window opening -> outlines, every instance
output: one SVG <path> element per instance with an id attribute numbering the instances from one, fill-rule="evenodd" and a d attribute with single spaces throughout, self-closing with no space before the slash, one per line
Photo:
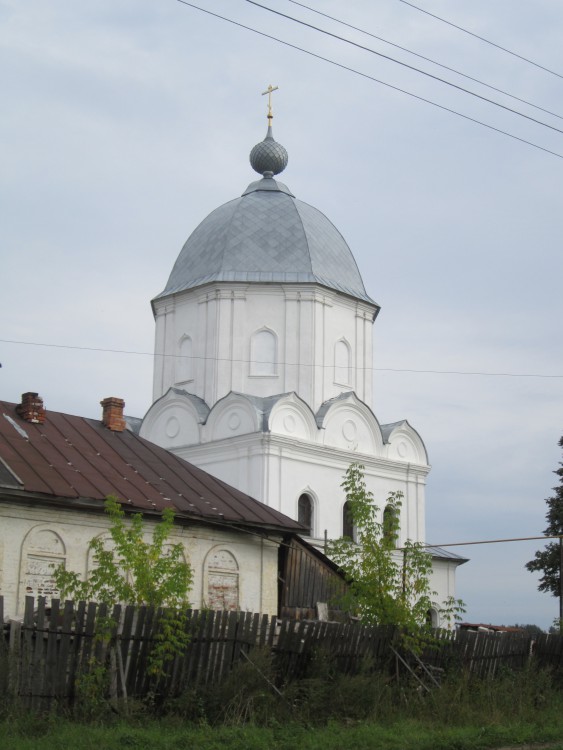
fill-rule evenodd
<path id="1" fill-rule="evenodd" d="M 399 527 L 399 519 L 398 510 L 394 505 L 390 504 L 384 509 L 383 516 L 383 537 L 386 543 L 390 547 L 396 547 L 397 543 Z"/>
<path id="2" fill-rule="evenodd" d="M 350 502 L 346 501 L 343 507 L 343 516 L 342 520 L 343 536 L 351 539 L 356 542 L 356 532 L 351 515 L 350 508 Z"/>
<path id="3" fill-rule="evenodd" d="M 311 537 L 313 530 L 313 502 L 309 495 L 303 494 L 299 497 L 298 504 L 298 522 L 307 528 L 307 534 Z"/>

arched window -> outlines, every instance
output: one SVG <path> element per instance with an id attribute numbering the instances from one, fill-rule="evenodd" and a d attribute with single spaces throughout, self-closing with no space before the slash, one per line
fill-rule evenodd
<path id="1" fill-rule="evenodd" d="M 342 525 L 343 531 L 343 537 L 345 537 L 356 541 L 356 532 L 351 515 L 350 510 L 350 504 L 348 500 L 343 507 Z"/>
<path id="2" fill-rule="evenodd" d="M 397 507 L 392 504 L 388 504 L 384 510 L 383 515 L 383 537 L 386 543 L 390 547 L 396 547 L 399 529 L 399 516 Z"/>
<path id="3" fill-rule="evenodd" d="M 44 596 L 48 598 L 56 598 L 59 594 L 55 584 L 53 576 L 55 568 L 66 563 L 66 551 L 63 541 L 57 533 L 47 528 L 34 528 L 24 540 L 22 551 L 22 566 L 21 571 L 22 581 L 22 602 L 24 596 Z"/>
<path id="4" fill-rule="evenodd" d="M 179 346 L 178 356 L 176 360 L 176 383 L 188 381 L 193 379 L 193 343 L 191 337 L 184 335 L 180 341 Z"/>
<path id="5" fill-rule="evenodd" d="M 348 343 L 343 339 L 336 342 L 334 350 L 334 381 L 339 384 L 350 385 L 351 383 L 351 369 L 350 365 L 351 361 L 351 352 Z"/>
<path id="6" fill-rule="evenodd" d="M 206 561 L 207 573 L 207 599 L 203 604 L 212 610 L 237 610 L 239 605 L 239 567 L 235 557 L 231 552 L 225 549 L 216 549 L 211 551 Z"/>
<path id="7" fill-rule="evenodd" d="M 250 374 L 253 376 L 272 376 L 276 375 L 277 367 L 277 342 L 275 334 L 267 329 L 263 329 L 254 333 L 251 338 L 250 357 Z"/>
<path id="8" fill-rule="evenodd" d="M 312 499 L 309 495 L 304 493 L 299 497 L 298 504 L 298 522 L 307 528 L 307 534 L 312 537 L 313 533 L 313 503 Z"/>
<path id="9" fill-rule="evenodd" d="M 439 620 L 437 611 L 434 608 L 430 608 L 427 612 L 426 616 L 426 620 L 428 625 L 433 628 L 437 628 L 439 624 Z"/>

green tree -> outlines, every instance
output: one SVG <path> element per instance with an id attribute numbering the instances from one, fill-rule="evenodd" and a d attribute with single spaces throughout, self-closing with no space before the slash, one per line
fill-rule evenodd
<path id="1" fill-rule="evenodd" d="M 534 558 L 525 565 L 529 571 L 542 573 L 538 587 L 539 591 L 548 592 L 555 596 L 560 596 L 560 544 L 557 540 L 545 545 L 544 549 L 536 552 Z M 548 525 L 543 534 L 549 536 L 555 536 L 563 534 L 563 463 L 560 463 L 560 467 L 553 472 L 560 478 L 559 484 L 553 488 L 555 494 L 546 500 L 548 508 L 546 518 Z M 563 437 L 560 438 L 558 445 L 563 449 Z"/>
<path id="2" fill-rule="evenodd" d="M 343 602 L 344 607 L 366 623 L 395 625 L 400 629 L 404 644 L 418 651 L 432 638 L 428 615 L 437 594 L 431 589 L 430 580 L 432 558 L 422 545 L 408 540 L 400 551 L 395 549 L 399 529 L 402 492 L 391 492 L 387 499 L 386 510 L 381 518 L 380 508 L 373 502 L 373 496 L 366 488 L 363 465 L 355 463 L 347 469 L 342 486 L 346 494 L 348 511 L 355 530 L 354 539 L 342 538 L 329 542 L 328 554 L 345 573 L 349 588 Z M 464 609 L 461 600 L 449 600 L 442 604 L 440 611 L 442 620 L 451 621 Z"/>
<path id="3" fill-rule="evenodd" d="M 161 521 L 156 524 L 151 539 L 147 540 L 144 520 L 140 513 L 135 513 L 128 520 L 117 498 L 110 496 L 105 501 L 105 509 L 110 519 L 110 534 L 112 543 L 109 547 L 101 537 L 94 537 L 88 546 L 93 552 L 95 564 L 84 581 L 77 573 L 60 566 L 55 570 L 54 577 L 62 598 L 99 602 L 111 606 L 117 603 L 148 606 L 163 610 L 157 640 L 151 654 L 150 669 L 154 674 L 160 673 L 165 663 L 184 648 L 188 641 L 188 636 L 185 631 L 185 611 L 189 606 L 188 596 L 193 578 L 191 567 L 185 560 L 182 545 L 168 543 L 174 522 L 174 510 L 169 508 L 164 509 Z"/>
<path id="4" fill-rule="evenodd" d="M 519 624 L 517 623 L 512 627 L 519 628 L 524 631 L 531 636 L 538 636 L 546 632 L 540 627 L 535 624 L 527 623 L 529 624 Z"/>

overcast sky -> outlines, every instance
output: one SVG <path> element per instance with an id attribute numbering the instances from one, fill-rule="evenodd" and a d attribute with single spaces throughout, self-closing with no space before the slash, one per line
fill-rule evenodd
<path id="1" fill-rule="evenodd" d="M 254 178 L 247 153 L 265 134 L 266 97 L 259 96 L 269 83 L 280 86 L 274 97 L 274 134 L 290 153 L 283 179 L 297 197 L 322 210 L 342 232 L 357 259 L 368 293 L 383 307 L 375 325 L 375 412 L 381 423 L 407 418 L 426 442 L 432 467 L 427 490 L 427 539 L 434 544 L 538 535 L 544 531 L 546 506 L 561 455 L 556 443 L 563 432 L 563 252 L 563 135 L 387 60 L 274 15 L 243 0 L 199 0 L 200 6 L 364 73 L 356 74 L 172 0 L 0 0 L 1 283 L 0 304 L 0 399 L 15 401 L 27 390 L 40 392 L 47 408 L 99 418 L 99 401 L 108 395 L 124 397 L 128 414 L 142 417 L 151 403 L 154 324 L 149 301 L 162 290 L 185 239 L 213 208 L 239 195 Z M 550 114 L 315 14 L 287 0 L 263 0 L 266 5 L 429 72 L 563 131 L 563 4 L 557 0 L 417 0 L 416 4 L 559 74 L 550 73 L 434 19 L 399 0 L 306 0 L 308 5 L 543 108 Z M 510 624 L 528 621 L 547 628 L 558 613 L 557 599 L 537 592 L 537 579 L 523 569 L 540 542 L 515 543 L 453 548 L 472 560 L 458 570 L 458 593 L 467 603 L 466 620 Z M 376 78 L 559 154 L 553 155 L 364 77 Z M 420 373 L 412 370 L 502 373 L 483 375 Z"/>

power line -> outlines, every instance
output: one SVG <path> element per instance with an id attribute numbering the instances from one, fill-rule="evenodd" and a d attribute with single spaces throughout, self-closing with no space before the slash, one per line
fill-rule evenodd
<path id="1" fill-rule="evenodd" d="M 431 17 L 457 29 L 509 54 L 518 58 L 534 66 L 560 78 L 563 78 L 563 75 L 560 74 L 534 61 L 504 47 L 463 27 L 430 12 L 406 0 L 398 0 L 401 2 Z"/>
<path id="2" fill-rule="evenodd" d="M 558 539 L 563 539 L 563 535 L 557 535 L 549 536 L 543 535 L 541 536 L 536 536 L 513 538 L 505 538 L 489 540 L 483 540 L 460 542 L 441 544 L 417 544 L 417 546 L 423 548 L 465 546 L 503 543 L 543 540 Z M 398 547 L 396 551 L 402 551 L 407 550 L 410 548 Z"/>
<path id="3" fill-rule="evenodd" d="M 245 0 L 246 2 L 264 10 L 311 29 L 342 42 L 399 65 L 471 96 L 542 126 L 563 134 L 563 130 L 505 105 L 426 71 L 387 55 L 336 34 L 294 17 L 263 5 L 255 0 Z"/>
<path id="4" fill-rule="evenodd" d="M 563 154 L 554 151 L 524 138 L 520 137 L 453 109 L 411 92 L 372 76 L 308 50 L 236 21 L 198 6 L 185 0 L 177 0 L 177 2 L 224 21 L 243 29 L 247 30 L 313 57 L 382 85 L 457 116 L 542 151 L 563 160 Z"/>
<path id="5" fill-rule="evenodd" d="M 504 95 L 538 110 L 563 120 L 563 116 L 554 112 L 508 92 L 502 89 L 435 60 L 368 31 L 309 6 L 296 0 L 287 0 L 287 1 L 351 29 L 382 42 L 402 51 L 428 62 Z"/>
<path id="6" fill-rule="evenodd" d="M 93 347 L 4 339 L 0 339 L 0 343 L 4 343 L 27 346 L 36 346 L 50 348 L 120 354 L 168 358 L 183 360 L 223 362 L 230 362 L 240 364 L 265 364 L 270 362 L 239 358 L 204 357 L 195 355 L 189 356 L 178 354 L 163 353 Z M 427 374 L 473 376 L 555 379 L 563 379 L 563 374 L 516 373 L 510 372 L 464 371 L 427 369 L 378 367 L 355 367 L 359 371 L 411 373 L 416 374 Z M 333 365 L 285 362 L 277 360 L 276 365 L 290 367 L 313 367 L 323 369 L 332 369 Z"/>
<path id="7" fill-rule="evenodd" d="M 435 370 L 425 370 L 400 368 L 364 368 L 368 370 L 381 371 L 403 372 L 421 374 L 436 374 L 453 375 L 476 376 L 511 377 L 534 378 L 563 378 L 563 375 L 559 375 L 526 373 L 488 372 L 474 371 L 457 371 Z"/>

